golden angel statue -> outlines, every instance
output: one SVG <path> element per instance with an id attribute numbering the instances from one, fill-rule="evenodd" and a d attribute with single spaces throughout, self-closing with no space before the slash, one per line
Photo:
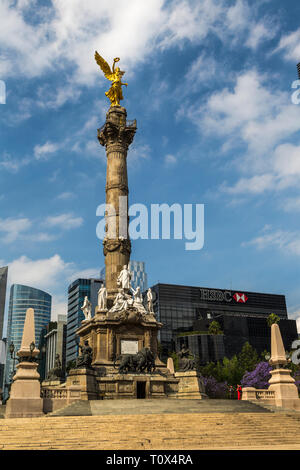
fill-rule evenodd
<path id="1" fill-rule="evenodd" d="M 112 82 L 112 84 L 108 92 L 105 92 L 106 96 L 110 99 L 111 106 L 120 106 L 120 100 L 123 100 L 122 85 L 128 86 L 128 83 L 122 83 L 121 79 L 125 72 L 120 70 L 119 66 L 115 68 L 115 64 L 121 59 L 115 57 L 113 65 L 111 71 L 109 64 L 99 55 L 97 51 L 95 53 L 95 59 L 97 63 L 100 67 L 104 74 L 106 78 Z"/>

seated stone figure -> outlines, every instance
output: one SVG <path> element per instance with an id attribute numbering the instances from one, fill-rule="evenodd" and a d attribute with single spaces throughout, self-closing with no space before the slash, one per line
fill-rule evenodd
<path id="1" fill-rule="evenodd" d="M 85 367 L 86 368 L 91 368 L 91 367 L 93 352 L 92 348 L 89 345 L 88 340 L 85 340 L 83 346 L 79 344 L 79 348 L 81 351 L 81 356 L 77 357 L 76 361 L 76 365 L 75 368 Z"/>
<path id="2" fill-rule="evenodd" d="M 178 353 L 179 361 L 179 370 L 182 371 L 188 371 L 195 370 L 196 366 L 195 361 L 195 357 L 185 345 L 183 345 L 181 349 Z"/>
<path id="3" fill-rule="evenodd" d="M 128 307 L 128 301 L 127 297 L 129 296 L 126 296 L 124 290 L 120 288 L 118 291 L 118 293 L 114 301 L 113 307 L 110 309 L 110 313 L 119 312 L 117 311 L 126 310 Z"/>
<path id="4" fill-rule="evenodd" d="M 47 380 L 56 380 L 60 379 L 63 375 L 62 366 L 60 359 L 60 355 L 56 353 L 54 367 L 51 369 L 49 371 L 47 375 Z"/>

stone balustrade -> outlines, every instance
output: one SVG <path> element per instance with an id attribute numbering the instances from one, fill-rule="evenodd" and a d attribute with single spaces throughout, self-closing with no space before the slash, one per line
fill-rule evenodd
<path id="1" fill-rule="evenodd" d="M 253 401 L 258 400 L 262 401 L 275 402 L 275 391 L 270 390 L 266 389 L 256 389 L 252 387 L 246 387 L 242 389 L 242 400 L 246 400 Z"/>
<path id="2" fill-rule="evenodd" d="M 73 385 L 65 388 L 51 387 L 43 387 L 41 391 L 41 397 L 43 400 L 43 412 L 47 413 L 58 410 L 63 407 L 68 405 L 73 402 L 81 399 L 81 387 Z"/>

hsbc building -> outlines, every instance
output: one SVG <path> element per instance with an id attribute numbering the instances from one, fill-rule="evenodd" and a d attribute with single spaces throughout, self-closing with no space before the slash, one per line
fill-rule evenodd
<path id="1" fill-rule="evenodd" d="M 291 348 L 291 343 L 298 338 L 296 321 L 288 319 L 285 296 L 281 295 L 249 292 L 248 291 L 217 289 L 211 288 L 164 284 L 159 283 L 152 287 L 154 306 L 157 318 L 164 325 L 160 334 L 160 340 L 163 350 L 163 356 L 167 357 L 170 352 L 179 349 L 183 342 L 197 355 L 201 357 L 203 363 L 213 360 L 218 360 L 225 356 L 230 357 L 239 352 L 247 340 L 260 353 L 266 350 L 270 351 L 270 329 L 267 323 L 267 318 L 272 312 L 280 316 L 280 327 L 286 350 Z M 214 320 L 218 321 L 224 334 L 213 337 L 208 332 L 209 324 Z"/>

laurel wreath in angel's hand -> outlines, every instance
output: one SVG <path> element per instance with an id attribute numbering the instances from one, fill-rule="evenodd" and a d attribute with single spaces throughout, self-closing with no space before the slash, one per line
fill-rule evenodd
<path id="1" fill-rule="evenodd" d="M 115 77 L 115 64 L 120 61 L 120 58 L 115 58 L 113 63 L 112 70 L 111 69 L 108 63 L 100 55 L 96 50 L 95 55 L 95 59 L 97 63 L 101 69 L 103 71 L 104 75 L 108 80 L 113 81 Z M 122 76 L 125 72 L 118 69 L 118 73 Z"/>

